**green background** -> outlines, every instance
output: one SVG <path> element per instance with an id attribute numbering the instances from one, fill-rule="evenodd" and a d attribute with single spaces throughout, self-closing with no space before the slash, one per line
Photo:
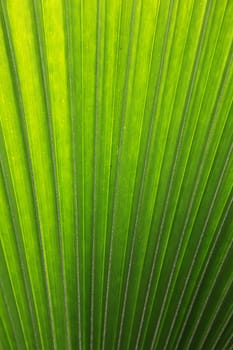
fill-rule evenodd
<path id="1" fill-rule="evenodd" d="M 187 350 L 228 350 L 233 349 L 233 67 L 233 0 L 0 0 L 0 301 L 0 349 L 48 349 Z"/>

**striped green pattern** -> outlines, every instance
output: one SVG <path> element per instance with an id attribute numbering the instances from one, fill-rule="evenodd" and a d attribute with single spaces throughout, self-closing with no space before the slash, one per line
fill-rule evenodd
<path id="1" fill-rule="evenodd" d="M 0 349 L 89 350 L 233 350 L 233 40 L 233 0 L 0 0 L 0 328 Z"/>

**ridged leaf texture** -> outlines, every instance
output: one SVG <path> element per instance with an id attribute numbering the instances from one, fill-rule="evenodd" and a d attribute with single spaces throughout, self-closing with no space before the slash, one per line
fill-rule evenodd
<path id="1" fill-rule="evenodd" d="M 233 0 L 0 0 L 0 274 L 0 350 L 16 349 L 167 350 L 233 350 L 233 44 Z"/>

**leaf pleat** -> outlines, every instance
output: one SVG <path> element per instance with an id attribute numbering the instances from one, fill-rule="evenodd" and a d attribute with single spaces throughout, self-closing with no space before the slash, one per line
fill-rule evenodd
<path id="1" fill-rule="evenodd" d="M 0 350 L 15 349 L 79 349 L 224 350 L 233 349 L 233 72 L 233 2 L 229 0 L 48 0 L 0 0 L 0 300 Z"/>

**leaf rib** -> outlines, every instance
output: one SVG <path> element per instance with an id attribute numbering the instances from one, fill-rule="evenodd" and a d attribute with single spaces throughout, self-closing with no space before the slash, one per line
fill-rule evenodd
<path id="1" fill-rule="evenodd" d="M 118 340 L 117 345 L 117 349 L 119 349 L 121 344 L 121 338 L 123 329 L 123 325 L 125 316 L 126 305 L 128 296 L 129 281 L 131 273 L 131 269 L 132 265 L 135 246 L 136 236 L 136 230 L 139 214 L 141 207 L 143 188 L 141 185 L 140 190 L 139 197 L 136 216 L 135 224 L 133 230 L 133 235 L 130 254 L 128 271 L 127 273 L 125 289 L 123 299 L 123 303 L 121 316 L 120 323 Z M 152 48 L 150 57 L 149 68 L 149 72 L 147 82 L 147 86 L 145 95 L 145 99 L 143 112 L 143 116 L 145 115 L 146 101 L 146 99 L 148 95 L 149 85 L 149 81 L 152 67 L 152 60 L 154 48 L 154 43 L 155 35 L 157 24 L 157 19 L 156 21 L 155 30 L 154 30 L 152 42 Z M 151 138 L 152 126 L 153 122 L 153 118 L 152 117 L 150 121 L 149 132 L 149 136 L 148 140 L 152 139 Z M 143 167 L 143 172 L 142 181 L 143 185 L 145 180 L 146 167 Z M 139 165 L 139 155 L 138 153 L 137 166 L 137 171 L 138 173 Z M 135 194 L 135 184 L 136 178 L 135 176 L 134 187 L 134 196 Z M 146 160 L 148 157 L 148 151 L 147 149 L 146 156 Z M 140 144 L 141 142 L 141 133 L 140 135 Z M 150 141 L 147 142 L 150 143 Z"/>
<path id="2" fill-rule="evenodd" d="M 204 166 L 204 162 L 203 160 L 199 169 L 198 174 L 195 185 L 195 188 L 192 194 L 192 196 L 188 210 L 188 215 L 187 213 L 184 227 L 186 227 L 191 213 L 194 201 L 195 194 L 197 190 L 199 181 L 200 181 L 201 177 L 201 172 Z M 194 302 L 194 300 L 192 300 L 191 306 L 190 306 L 184 322 L 183 325 L 182 329 L 179 335 L 179 336 L 175 350 L 177 350 L 177 346 L 178 346 L 186 324 L 191 311 L 192 306 Z M 216 105 L 214 109 L 213 115 L 213 119 L 215 119 L 218 113 L 219 106 L 221 101 L 221 97 L 220 99 L 217 99 Z M 219 90 L 219 94 L 221 95 L 227 81 L 228 74 L 226 73 L 224 78 L 220 85 L 222 85 Z M 193 261 L 192 263 L 189 271 L 188 278 L 185 280 L 187 281 L 189 280 L 193 266 Z M 207 153 L 210 146 L 209 142 L 207 142 L 204 153 L 205 154 Z M 185 283 L 185 288 L 183 288 L 182 293 L 182 298 L 187 285 L 187 283 Z M 197 293 L 198 289 L 196 289 L 195 297 L 193 298 L 196 298 Z M 198 249 L 195 253 L 196 256 L 198 253 Z M 211 128 L 213 128 L 213 120 L 212 123 Z M 228 68 L 229 71 L 230 66 L 230 64 L 227 68 Z M 202 160 L 205 157 L 203 156 Z M 198 244 L 198 248 L 199 250 L 199 246 Z M 200 286 L 198 282 L 199 288 Z"/>
<path id="3" fill-rule="evenodd" d="M 172 189 L 175 172 L 176 162 L 178 158 L 178 154 L 180 153 L 182 140 L 184 132 L 185 124 L 187 120 L 186 119 L 190 105 L 192 92 L 194 88 L 194 85 L 196 78 L 197 71 L 203 44 L 204 40 L 204 33 L 206 32 L 208 19 L 206 20 L 203 26 L 203 29 L 200 41 L 197 55 L 197 59 L 195 61 L 194 68 L 191 80 L 191 84 L 189 89 L 190 93 L 186 102 L 184 112 L 184 117 L 182 121 L 181 132 L 180 131 L 181 136 L 179 138 L 178 145 L 176 151 L 176 156 L 172 172 L 172 175 L 169 184 L 170 194 Z M 169 294 L 171 285 L 177 265 L 178 260 L 179 258 L 186 232 L 186 226 L 182 231 L 173 264 L 168 281 L 168 282 L 161 307 L 157 324 L 153 338 L 151 348 L 154 348 L 158 342 L 159 339 L 158 334 L 161 321 L 164 316 L 164 312 Z M 163 211 L 163 220 L 165 223 L 166 214 L 167 210 Z M 168 208 L 169 199 L 166 199 L 166 203 L 167 205 L 166 209 Z M 207 18 L 209 12 L 208 9 L 206 14 Z M 183 177 L 180 184 L 182 184 L 184 177 Z M 174 214 L 175 216 L 176 207 L 174 210 Z M 168 330 L 171 331 L 171 328 Z M 169 340 L 167 337 L 167 341 Z M 180 196 L 180 190 L 179 193 Z"/>
<path id="4" fill-rule="evenodd" d="M 123 103 L 121 113 L 121 123 L 120 121 L 121 126 L 120 131 L 119 146 L 119 150 L 117 156 L 117 165 L 116 176 L 114 186 L 115 189 L 113 202 L 112 221 L 111 231 L 110 244 L 109 258 L 108 262 L 107 277 L 106 296 L 104 312 L 103 337 L 102 349 L 105 350 L 105 343 L 107 323 L 107 318 L 109 298 L 109 288 L 111 275 L 112 261 L 113 239 L 114 239 L 116 214 L 116 191 L 118 187 L 119 179 L 119 165 L 121 160 L 122 146 L 124 128 L 126 105 L 128 85 L 129 71 L 131 57 L 133 29 L 134 20 L 136 8 L 137 0 L 133 0 L 132 11 L 130 25 L 130 34 L 129 45 L 127 55 L 126 72 L 126 76 L 124 85 L 123 96 Z"/>
<path id="5" fill-rule="evenodd" d="M 69 314 L 67 298 L 66 273 L 65 271 L 63 233 L 61 218 L 61 209 L 60 198 L 59 185 L 56 160 L 55 141 L 53 126 L 52 115 L 52 110 L 50 98 L 49 87 L 49 80 L 47 68 L 47 61 L 44 34 L 44 30 L 42 20 L 40 22 L 40 10 L 36 1 L 34 0 L 33 3 L 33 7 L 35 24 L 37 39 L 39 54 L 39 58 L 42 77 L 42 88 L 44 96 L 45 108 L 48 122 L 49 134 L 49 144 L 52 162 L 53 174 L 53 178 L 55 194 L 56 204 L 56 212 L 58 231 L 59 241 L 59 245 L 61 264 L 61 268 L 64 299 L 65 320 L 66 328 L 66 336 L 67 346 L 69 350 L 71 347 L 70 331 L 69 320 Z"/>
<path id="6" fill-rule="evenodd" d="M 38 314 L 36 309 L 34 297 L 31 288 L 31 283 L 28 271 L 27 263 L 25 255 L 25 248 L 22 236 L 17 209 L 17 204 L 15 201 L 15 195 L 13 187 L 11 174 L 8 163 L 7 158 L 7 154 L 4 143 L 3 138 L 2 130 L 2 126 L 0 125 L 1 152 L 0 157 L 0 169 L 2 174 L 4 186 L 5 191 L 10 211 L 11 220 L 14 232 L 14 237 L 16 244 L 18 257 L 19 259 L 19 264 L 23 279 L 26 295 L 27 302 L 29 309 L 30 317 L 32 322 L 32 326 L 34 334 L 35 343 L 38 349 L 41 346 L 39 345 L 44 343 L 42 337 L 38 318 Z M 36 312 L 36 320 L 34 318 Z M 8 273 L 10 274 L 10 270 Z"/>
<path id="7" fill-rule="evenodd" d="M 78 208 L 78 199 L 77 176 L 77 163 L 76 140 L 77 138 L 75 118 L 75 103 L 74 80 L 74 57 L 73 48 L 72 29 L 70 21 L 72 25 L 71 14 L 71 8 L 70 0 L 65 0 L 65 30 L 67 39 L 66 42 L 67 46 L 66 50 L 67 64 L 68 79 L 69 99 L 69 109 L 71 121 L 71 130 L 72 148 L 73 184 L 74 200 L 73 207 L 74 205 L 75 227 L 75 242 L 76 264 L 76 271 L 77 293 L 77 303 L 78 325 L 78 340 L 79 348 L 82 349 L 82 341 L 81 318 L 81 303 L 80 280 L 80 273 L 79 238 L 79 231 Z"/>
<path id="8" fill-rule="evenodd" d="M 8 55 L 9 63 L 9 67 L 11 72 L 11 76 L 13 85 L 15 102 L 19 115 L 20 120 L 20 124 L 22 131 L 23 139 L 27 162 L 28 171 L 30 179 L 31 191 L 34 205 L 34 209 L 39 243 L 42 265 L 44 276 L 45 286 L 48 306 L 50 318 L 50 323 L 54 348 L 56 348 L 55 344 L 54 329 L 54 323 L 53 318 L 51 312 L 51 298 L 48 277 L 46 261 L 45 254 L 43 247 L 42 231 L 39 212 L 39 208 L 37 198 L 35 182 L 33 172 L 32 157 L 31 159 L 30 146 L 26 121 L 23 102 L 20 83 L 17 67 L 13 44 L 12 41 L 8 19 L 7 11 L 3 0 L 1 0 L 2 20 L 2 24 L 5 43 L 6 49 Z"/>

